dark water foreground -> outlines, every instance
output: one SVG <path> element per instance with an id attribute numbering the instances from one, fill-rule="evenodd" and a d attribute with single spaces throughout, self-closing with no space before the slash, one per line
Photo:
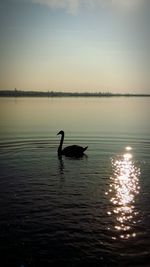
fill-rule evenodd
<path id="1" fill-rule="evenodd" d="M 149 143 L 145 140 L 131 140 L 133 147 L 128 147 L 129 139 L 119 139 L 95 138 L 91 140 L 88 136 L 85 141 L 79 138 L 78 142 L 88 141 L 89 147 L 86 156 L 80 159 L 58 158 L 56 153 L 57 145 L 56 139 L 47 140 L 46 138 L 33 140 L 29 139 L 11 140 L 1 143 L 0 163 L 1 167 L 0 190 L 0 258 L 1 266 L 80 266 L 85 265 L 90 266 L 149 266 L 150 254 L 150 216 L 149 193 L 150 185 L 149 174 L 150 170 L 149 159 Z"/>

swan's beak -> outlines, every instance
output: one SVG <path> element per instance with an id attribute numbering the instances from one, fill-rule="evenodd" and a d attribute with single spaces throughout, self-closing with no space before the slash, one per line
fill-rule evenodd
<path id="1" fill-rule="evenodd" d="M 64 133 L 62 130 L 58 132 L 57 135 L 61 134 L 62 136 Z"/>
<path id="2" fill-rule="evenodd" d="M 59 135 L 61 133 L 59 132 L 56 134 Z"/>

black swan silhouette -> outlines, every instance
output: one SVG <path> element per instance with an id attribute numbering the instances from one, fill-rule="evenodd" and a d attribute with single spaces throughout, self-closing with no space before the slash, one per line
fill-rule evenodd
<path id="1" fill-rule="evenodd" d="M 88 146 L 84 147 L 82 147 L 78 145 L 74 145 L 68 146 L 63 149 L 62 148 L 63 143 L 64 139 L 64 131 L 61 130 L 57 135 L 59 135 L 60 133 L 61 137 L 60 144 L 58 148 L 58 156 L 64 155 L 70 157 L 80 157 L 84 155 L 84 151 L 88 148 Z"/>

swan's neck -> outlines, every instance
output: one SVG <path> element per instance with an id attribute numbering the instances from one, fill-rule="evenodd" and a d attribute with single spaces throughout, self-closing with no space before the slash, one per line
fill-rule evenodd
<path id="1" fill-rule="evenodd" d="M 61 155 L 63 142 L 64 140 L 64 132 L 61 136 L 60 144 L 58 148 L 58 154 Z"/>

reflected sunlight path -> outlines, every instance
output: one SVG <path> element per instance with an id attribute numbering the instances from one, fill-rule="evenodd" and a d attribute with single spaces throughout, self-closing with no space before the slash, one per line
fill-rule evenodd
<path id="1" fill-rule="evenodd" d="M 113 205 L 111 209 L 106 213 L 114 218 L 115 218 L 115 224 L 114 228 L 116 235 L 111 238 L 116 239 L 119 235 L 119 238 L 126 239 L 137 236 L 134 230 L 134 225 L 136 225 L 136 217 L 138 213 L 135 208 L 135 198 L 138 193 L 139 195 L 140 188 L 139 184 L 140 168 L 137 168 L 134 164 L 133 157 L 131 153 L 132 148 L 128 146 L 125 149 L 125 153 L 122 155 L 112 160 L 113 175 L 110 179 L 109 191 L 104 194 L 109 195 L 109 200 Z"/>

